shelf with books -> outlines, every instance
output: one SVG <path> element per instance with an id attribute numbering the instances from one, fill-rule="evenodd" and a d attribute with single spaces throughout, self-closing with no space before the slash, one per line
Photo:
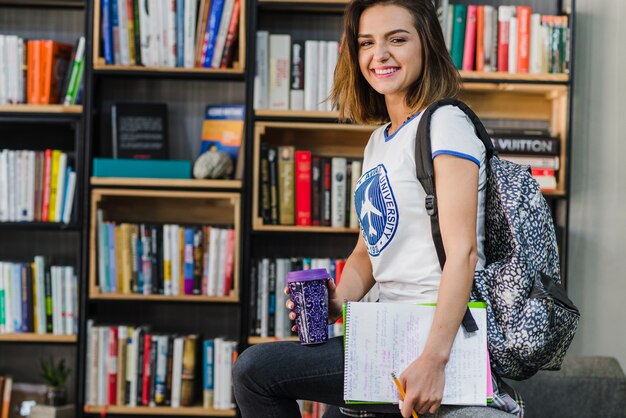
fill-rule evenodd
<path id="1" fill-rule="evenodd" d="M 89 295 L 95 299 L 118 300 L 162 300 L 199 301 L 206 296 L 206 301 L 221 302 L 237 302 L 239 297 L 240 197 L 239 193 L 159 190 L 105 189 L 96 188 L 92 192 L 91 209 L 89 281 Z"/>
<path id="2" fill-rule="evenodd" d="M 93 66 L 100 71 L 111 65 L 121 65 L 121 70 L 126 70 L 129 66 L 132 71 L 142 72 L 163 71 L 163 74 L 207 74 L 234 73 L 244 75 L 246 52 L 246 0 L 220 0 L 212 4 L 209 0 L 195 1 L 179 1 L 173 9 L 170 2 L 156 2 L 157 8 L 140 7 L 144 2 L 135 2 L 134 7 L 120 8 L 115 0 L 94 0 L 93 13 Z"/>
<path id="3" fill-rule="evenodd" d="M 206 180 L 192 179 L 188 180 L 184 179 L 163 179 L 141 178 L 125 178 L 103 177 L 92 177 L 90 181 L 92 186 L 105 187 L 123 187 L 146 188 L 200 189 L 242 189 L 242 180 Z"/>
<path id="4" fill-rule="evenodd" d="M 208 408 L 199 407 L 182 407 L 178 408 L 166 407 L 144 407 L 114 406 L 85 405 L 84 412 L 88 414 L 117 415 L 147 415 L 170 416 L 204 416 L 227 417 L 236 416 L 236 410 L 216 410 Z"/>
<path id="5" fill-rule="evenodd" d="M 484 83 L 465 83 L 461 98 L 476 112 L 491 135 L 496 149 L 502 157 L 512 156 L 519 157 L 516 162 L 531 165 L 533 169 L 551 170 L 534 173 L 546 195 L 555 196 L 566 196 L 569 113 L 569 87 L 565 85 L 497 83 L 482 82 Z M 534 167 L 538 158 L 542 160 L 541 166 Z"/>
<path id="6" fill-rule="evenodd" d="M 25 333 L 11 333 L 9 334 L 0 334 L 0 342 L 18 342 L 41 343 L 48 343 L 71 344 L 76 343 L 77 339 L 76 335 L 59 335 L 47 334 Z"/>
<path id="7" fill-rule="evenodd" d="M 356 232 L 356 225 L 348 219 L 349 182 L 347 172 L 350 161 L 360 161 L 367 141 L 375 126 L 321 123 L 271 122 L 257 122 L 255 126 L 253 150 L 253 218 L 252 223 L 254 231 L 343 232 Z M 300 155 L 308 161 L 302 166 L 295 161 Z M 340 177 L 342 181 L 332 182 L 335 188 L 331 188 L 331 174 L 335 179 Z M 333 163 L 342 163 L 342 173 L 338 173 L 339 167 L 333 167 Z M 338 205 L 331 205 L 332 194 L 337 201 Z M 304 177 L 297 179 L 302 169 Z M 340 206 L 344 207 L 343 211 L 338 210 Z"/>
<path id="8" fill-rule="evenodd" d="M 58 104 L 43 105 L 25 104 L 11 104 L 9 105 L 0 105 L 0 114 L 8 113 L 31 114 L 47 114 L 72 115 L 81 116 L 83 109 L 82 105 L 69 105 L 69 106 Z"/>

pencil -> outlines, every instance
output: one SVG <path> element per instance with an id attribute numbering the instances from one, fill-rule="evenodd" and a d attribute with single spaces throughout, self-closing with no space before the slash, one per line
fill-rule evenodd
<path id="1" fill-rule="evenodd" d="M 394 372 L 391 372 L 391 375 L 396 386 L 402 398 L 403 401 L 405 397 L 406 396 L 403 388 L 400 382 L 397 378 Z M 412 410 L 412 414 L 413 418 L 419 418 L 415 410 Z"/>

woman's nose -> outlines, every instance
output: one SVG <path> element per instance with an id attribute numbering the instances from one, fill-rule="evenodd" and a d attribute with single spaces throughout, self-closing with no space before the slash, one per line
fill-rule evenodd
<path id="1" fill-rule="evenodd" d="M 374 57 L 377 61 L 382 62 L 386 62 L 389 58 L 389 51 L 385 44 L 383 43 L 378 43 L 375 48 L 375 53 Z"/>

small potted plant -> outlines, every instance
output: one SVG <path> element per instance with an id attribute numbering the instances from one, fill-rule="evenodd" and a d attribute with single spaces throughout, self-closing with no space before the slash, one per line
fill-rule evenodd
<path id="1" fill-rule="evenodd" d="M 70 368 L 66 367 L 65 363 L 65 359 L 60 359 L 57 363 L 52 356 L 48 359 L 40 359 L 41 371 L 41 376 L 47 384 L 48 386 L 45 397 L 46 397 L 46 404 L 53 406 L 59 406 L 67 403 L 67 393 L 65 385 L 71 372 Z"/>

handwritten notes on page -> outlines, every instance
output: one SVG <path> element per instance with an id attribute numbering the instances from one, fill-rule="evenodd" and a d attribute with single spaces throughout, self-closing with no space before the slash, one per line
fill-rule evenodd
<path id="1" fill-rule="evenodd" d="M 423 350 L 429 334 L 436 307 L 401 303 L 376 303 L 348 302 L 346 309 L 344 399 L 348 402 L 383 402 L 396 403 L 398 399 L 397 391 L 390 374 L 393 370 L 399 375 L 418 357 Z M 445 370 L 445 386 L 442 404 L 459 405 L 486 405 L 487 355 L 486 324 L 486 308 L 470 308 L 479 328 L 477 332 L 467 333 L 461 326 L 458 332 L 453 345 L 450 358 Z"/>

